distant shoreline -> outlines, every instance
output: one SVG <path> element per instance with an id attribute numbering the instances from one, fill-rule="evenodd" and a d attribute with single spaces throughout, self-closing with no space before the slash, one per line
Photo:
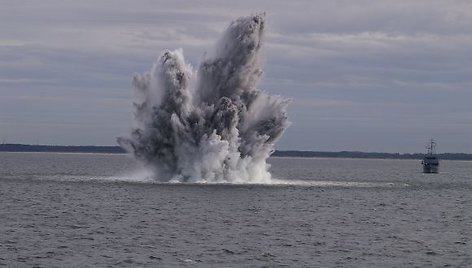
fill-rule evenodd
<path id="1" fill-rule="evenodd" d="M 350 151 L 328 152 L 324 151 L 305 151 L 289 150 L 285 151 L 277 150 L 271 155 L 277 157 L 291 157 L 314 158 L 350 158 L 373 159 L 422 159 L 423 154 L 419 153 L 407 154 L 393 153 L 366 152 Z M 117 146 L 71 146 L 49 145 L 37 145 L 15 144 L 0 144 L 0 152 L 45 152 L 68 153 L 101 153 L 122 154 L 126 153 L 121 147 Z M 442 153 L 437 156 L 444 160 L 465 160 L 472 161 L 472 154 L 460 153 Z"/>

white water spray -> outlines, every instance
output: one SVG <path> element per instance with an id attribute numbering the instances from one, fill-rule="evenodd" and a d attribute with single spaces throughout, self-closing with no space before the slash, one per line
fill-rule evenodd
<path id="1" fill-rule="evenodd" d="M 118 138 L 118 143 L 129 152 L 133 153 L 136 159 L 155 172 L 156 180 L 182 182 L 221 182 L 234 183 L 257 182 L 270 182 L 271 178 L 266 161 L 273 150 L 274 144 L 288 125 L 286 110 L 289 100 L 279 96 L 271 96 L 255 88 L 262 74 L 259 57 L 264 29 L 264 18 L 261 14 L 237 19 L 232 22 L 217 45 L 214 55 L 203 61 L 197 71 L 185 62 L 182 50 L 165 51 L 153 65 L 152 69 L 143 75 L 136 75 L 133 79 L 133 85 L 136 92 L 135 111 L 136 127 L 129 138 Z"/>

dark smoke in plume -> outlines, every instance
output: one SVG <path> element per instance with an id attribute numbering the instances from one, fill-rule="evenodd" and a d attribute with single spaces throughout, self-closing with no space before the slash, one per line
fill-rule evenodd
<path id="1" fill-rule="evenodd" d="M 133 153 L 136 159 L 154 170 L 156 179 L 162 181 L 217 182 L 270 182 L 270 175 L 266 161 L 273 149 L 275 143 L 288 125 L 286 110 L 288 99 L 278 96 L 271 96 L 257 89 L 257 83 L 262 75 L 259 58 L 265 24 L 263 14 L 238 19 L 232 22 L 217 45 L 215 53 L 203 61 L 196 72 L 184 59 L 182 50 L 165 51 L 153 65 L 152 69 L 143 75 L 136 75 L 133 79 L 133 85 L 136 92 L 136 99 L 134 103 L 136 126 L 129 138 L 118 138 L 118 143 L 128 151 Z"/>

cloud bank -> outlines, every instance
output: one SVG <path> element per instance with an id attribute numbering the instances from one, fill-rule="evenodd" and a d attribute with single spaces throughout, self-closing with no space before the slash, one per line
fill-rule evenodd
<path id="1" fill-rule="evenodd" d="M 130 73 L 147 70 L 146 59 L 158 56 L 159 52 L 170 48 L 185 47 L 187 61 L 196 65 L 230 20 L 236 16 L 266 11 L 268 25 L 265 70 L 260 86 L 272 93 L 291 97 L 293 101 L 290 110 L 292 125 L 278 144 L 278 149 L 354 150 L 415 152 L 422 151 L 424 142 L 430 137 L 438 139 L 438 151 L 472 152 L 469 138 L 472 134 L 472 112 L 469 101 L 472 97 L 472 28 L 472 3 L 468 1 L 420 1 L 299 1 L 288 4 L 284 1 L 238 1 L 221 5 L 215 1 L 203 0 L 197 5 L 187 1 L 99 1 L 66 2 L 62 1 L 17 2 L 6 5 L 0 10 L 0 22 L 5 26 L 0 29 L 0 137 L 12 142 L 63 144 L 114 144 L 113 137 L 127 132 L 131 125 Z"/>

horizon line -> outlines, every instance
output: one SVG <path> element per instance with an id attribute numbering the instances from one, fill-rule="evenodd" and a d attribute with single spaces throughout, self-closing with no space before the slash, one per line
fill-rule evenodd
<path id="1" fill-rule="evenodd" d="M 407 153 L 403 152 L 392 152 L 370 151 L 348 150 L 331 151 L 321 150 L 309 150 L 287 149 L 283 150 L 277 149 L 273 152 L 281 152 L 288 153 L 292 152 L 309 153 L 353 153 L 376 154 L 401 155 L 423 155 L 426 153 L 422 152 Z M 121 146 L 117 145 L 61 145 L 55 144 L 57 145 L 47 144 L 38 144 L 16 143 L 0 143 L 0 147 L 3 146 L 27 146 L 50 147 L 80 147 L 85 148 L 83 147 L 109 148 L 120 149 L 126 152 Z M 445 155 L 449 154 L 462 155 L 472 155 L 472 153 L 458 152 L 444 152 L 442 153 L 437 153 L 437 155 Z"/>

